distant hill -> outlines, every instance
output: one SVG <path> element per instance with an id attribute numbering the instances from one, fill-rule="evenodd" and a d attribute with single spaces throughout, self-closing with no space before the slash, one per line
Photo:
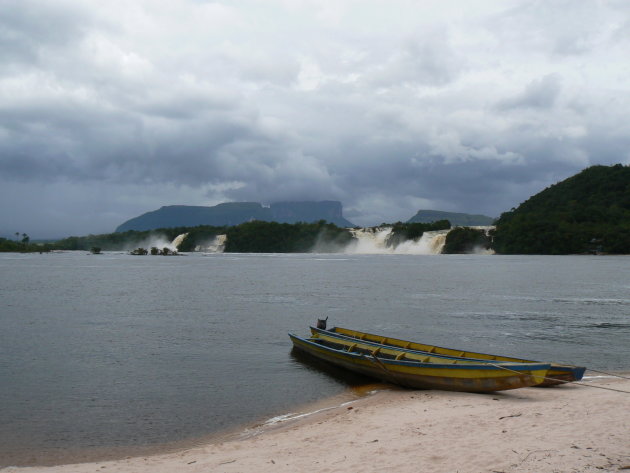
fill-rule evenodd
<path id="1" fill-rule="evenodd" d="M 407 221 L 410 223 L 431 223 L 442 220 L 448 220 L 454 226 L 488 226 L 493 225 L 494 218 L 482 215 L 477 215 L 462 213 L 457 213 L 432 210 L 419 210 L 412 218 Z"/>
<path id="2" fill-rule="evenodd" d="M 254 220 L 284 223 L 304 222 L 308 223 L 323 220 L 341 227 L 350 227 L 354 225 L 343 217 L 341 203 L 337 201 L 327 201 L 315 202 L 307 201 L 305 202 L 281 202 L 272 204 L 268 207 L 263 207 L 260 203 L 250 202 L 241 202 L 223 203 L 212 207 L 179 205 L 165 206 L 157 210 L 146 213 L 125 222 L 116 228 L 116 232 L 123 232 L 131 230 L 142 231 L 160 228 L 183 227 L 192 227 L 200 225 L 223 226 L 232 226 Z"/>
<path id="3" fill-rule="evenodd" d="M 555 254 L 604 253 L 630 254 L 630 167 L 618 164 L 613 166 L 592 166 L 565 180 L 553 185 L 525 201 L 517 208 L 502 214 L 496 223 L 494 238 L 495 252 L 507 254 Z"/>

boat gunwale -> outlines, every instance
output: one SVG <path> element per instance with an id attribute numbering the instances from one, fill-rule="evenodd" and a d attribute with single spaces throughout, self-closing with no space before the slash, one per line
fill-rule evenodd
<path id="1" fill-rule="evenodd" d="M 486 356 L 490 358 L 474 358 L 467 356 L 462 356 L 450 355 L 420 350 L 407 349 L 401 346 L 391 344 L 387 343 L 385 344 L 374 341 L 362 339 L 334 331 L 339 329 L 362 334 L 373 337 L 380 337 L 380 335 L 336 326 L 328 330 L 322 330 L 323 332 L 350 339 L 360 340 L 364 342 L 374 343 L 380 346 L 387 346 L 399 350 L 408 350 L 420 353 L 426 353 L 433 356 L 446 357 L 483 361 L 496 362 L 531 363 L 544 363 L 535 360 L 478 352 L 464 350 L 460 350 L 465 354 Z M 582 366 L 550 362 L 551 370 L 569 371 L 573 372 L 587 369 Z M 456 349 L 406 340 L 393 337 L 382 337 L 389 341 L 394 340 L 394 341 L 428 346 L 439 350 L 460 351 Z M 311 330 L 320 332 L 322 329 L 310 326 Z"/>
<path id="2" fill-rule="evenodd" d="M 465 361 L 478 362 L 488 364 L 502 364 L 500 365 L 510 364 L 514 365 L 546 363 L 533 360 L 513 361 L 485 359 L 472 358 L 460 356 L 442 354 L 408 348 L 401 347 L 358 338 L 332 331 L 319 329 L 315 327 L 310 327 L 312 332 L 325 335 L 342 340 L 364 343 L 368 345 L 390 349 L 396 351 L 414 354 L 420 354 L 431 357 Z"/>
<path id="3" fill-rule="evenodd" d="M 459 351 L 470 354 L 480 355 L 486 357 L 491 361 L 511 361 L 519 363 L 526 362 L 535 362 L 537 361 L 528 359 L 487 353 L 462 350 L 435 345 L 431 345 L 420 342 L 415 342 L 410 340 L 400 339 L 393 337 L 382 337 L 390 341 L 393 340 L 398 342 L 409 343 L 420 345 L 425 345 L 438 350 Z M 325 332 L 333 333 L 351 338 L 356 338 L 342 333 L 336 332 L 337 329 L 364 334 L 364 335 L 374 337 L 380 337 L 380 335 L 356 330 L 343 327 L 335 326 Z M 442 356 L 452 356 L 458 358 L 462 358 L 461 356 L 440 354 L 441 353 L 430 353 Z M 492 357 L 498 357 L 504 360 L 491 360 Z M 391 345 L 402 349 L 405 347 L 398 347 L 398 345 Z M 310 327 L 316 330 L 321 330 L 314 327 Z M 414 350 L 417 351 L 424 351 L 422 350 Z"/>
<path id="4" fill-rule="evenodd" d="M 529 376 L 527 373 L 521 373 L 521 371 L 534 371 L 549 370 L 551 366 L 549 363 L 543 363 L 539 362 L 530 364 L 522 363 L 511 364 L 499 363 L 494 364 L 469 362 L 460 364 L 445 364 L 430 362 L 424 362 L 413 360 L 392 360 L 385 358 L 380 358 L 373 355 L 380 362 L 390 365 L 397 365 L 407 367 L 442 369 L 451 371 L 456 369 L 494 371 L 504 374 L 509 371 L 515 374 Z M 314 342 L 315 339 L 308 339 L 289 333 L 289 338 L 299 340 L 312 346 L 343 355 L 345 357 L 356 359 L 369 359 L 367 355 L 345 351 Z"/>

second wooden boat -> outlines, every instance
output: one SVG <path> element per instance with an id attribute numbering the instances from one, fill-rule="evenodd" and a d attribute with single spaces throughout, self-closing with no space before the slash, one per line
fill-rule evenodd
<path id="1" fill-rule="evenodd" d="M 513 363 L 541 363 L 533 360 L 497 355 L 474 352 L 442 347 L 415 342 L 339 327 L 334 327 L 328 330 L 323 330 L 311 327 L 312 336 L 320 334 L 329 334 L 376 343 L 381 345 L 429 354 L 494 363 L 508 362 Z M 581 380 L 586 369 L 585 367 L 554 363 L 550 363 L 550 367 L 545 380 L 538 386 L 551 386 Z"/>

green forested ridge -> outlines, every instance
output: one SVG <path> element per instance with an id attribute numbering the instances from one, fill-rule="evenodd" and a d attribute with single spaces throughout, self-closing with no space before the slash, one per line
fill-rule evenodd
<path id="1" fill-rule="evenodd" d="M 544 190 L 524 202 L 517 208 L 502 214 L 496 223 L 496 230 L 494 234 L 494 248 L 497 253 L 510 254 L 574 254 L 596 252 L 616 254 L 630 254 L 630 167 L 618 164 L 613 166 L 592 166 L 575 175 Z"/>

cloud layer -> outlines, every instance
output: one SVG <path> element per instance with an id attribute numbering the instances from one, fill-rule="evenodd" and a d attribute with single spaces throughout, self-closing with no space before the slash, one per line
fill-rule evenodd
<path id="1" fill-rule="evenodd" d="M 275 0 L 230 2 L 191 0 L 83 1 L 75 0 L 0 0 L 0 236 L 24 231 L 35 237 L 108 232 L 130 217 L 169 204 L 213 205 L 224 201 L 341 200 L 348 219 L 364 225 L 408 219 L 420 208 L 480 213 L 497 216 L 547 186 L 593 164 L 630 163 L 629 93 L 630 7 L 626 2 L 527 2 L 485 1 L 465 6 L 462 2 Z"/>

